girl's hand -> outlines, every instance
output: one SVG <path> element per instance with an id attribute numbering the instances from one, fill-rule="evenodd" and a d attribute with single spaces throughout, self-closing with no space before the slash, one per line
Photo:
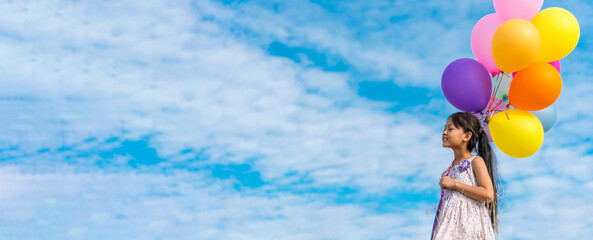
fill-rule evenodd
<path id="1" fill-rule="evenodd" d="M 439 184 L 441 188 L 452 189 L 454 189 L 456 182 L 456 181 L 451 178 L 447 176 L 441 178 Z"/>

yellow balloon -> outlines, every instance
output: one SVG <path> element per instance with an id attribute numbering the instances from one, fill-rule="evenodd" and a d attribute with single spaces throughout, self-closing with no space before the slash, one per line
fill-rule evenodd
<path id="1" fill-rule="evenodd" d="M 543 10 L 536 15 L 531 21 L 531 22 L 539 31 L 541 38 L 541 48 L 536 58 L 536 61 L 552 62 L 560 59 L 566 57 L 569 53 L 573 51 L 577 44 L 580 36 L 580 28 L 577 19 L 568 11 L 564 9 L 556 7 L 552 7 Z"/>
<path id="2" fill-rule="evenodd" d="M 495 63 L 503 72 L 515 72 L 529 65 L 536 57 L 540 49 L 540 36 L 537 29 L 529 22 L 522 19 L 510 19 L 501 24 L 494 33 L 492 40 L 492 52 Z"/>
<path id="3" fill-rule="evenodd" d="M 543 143 L 544 133 L 542 125 L 536 116 L 529 112 L 518 109 L 510 109 L 498 113 L 493 116 L 489 123 L 489 128 L 492 139 L 498 148 L 504 153 L 515 158 L 524 158 L 532 155 L 537 152 Z"/>

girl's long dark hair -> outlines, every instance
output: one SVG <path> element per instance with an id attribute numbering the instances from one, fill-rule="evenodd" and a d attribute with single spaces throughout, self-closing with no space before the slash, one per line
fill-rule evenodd
<path id="1" fill-rule="evenodd" d="M 472 114 L 468 112 L 458 112 L 453 114 L 449 117 L 454 125 L 458 128 L 462 129 L 465 132 L 471 132 L 472 136 L 468 142 L 467 149 L 471 152 L 477 148 L 477 154 L 484 159 L 490 177 L 493 184 L 494 196 L 493 201 L 489 203 L 486 203 L 489 213 L 492 226 L 493 226 L 494 230 L 498 232 L 498 199 L 500 195 L 498 193 L 502 188 L 502 184 L 500 184 L 500 178 L 498 175 L 496 157 L 490 145 L 488 137 L 482 128 L 480 120 Z"/>

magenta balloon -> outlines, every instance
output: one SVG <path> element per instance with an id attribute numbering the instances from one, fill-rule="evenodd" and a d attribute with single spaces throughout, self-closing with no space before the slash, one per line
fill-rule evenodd
<path id="1" fill-rule="evenodd" d="M 471 46 L 472 52 L 477 61 L 481 63 L 487 69 L 490 74 L 496 74 L 501 72 L 494 61 L 492 53 L 492 39 L 495 32 L 500 25 L 504 22 L 500 16 L 496 13 L 492 13 L 485 16 L 480 19 L 475 25 L 472 31 L 471 38 Z"/>
<path id="2" fill-rule="evenodd" d="M 493 0 L 494 7 L 496 11 L 496 13 L 500 14 L 501 18 L 505 21 L 510 19 L 517 18 L 523 19 L 527 21 L 531 21 L 539 12 L 541 9 L 543 4 L 543 0 Z"/>
<path id="3" fill-rule="evenodd" d="M 558 59 L 557 61 L 551 62 L 548 63 L 550 64 L 556 68 L 559 73 L 561 69 L 560 61 Z"/>
<path id="4" fill-rule="evenodd" d="M 441 83 L 442 91 L 449 102 L 455 107 L 463 111 L 474 112 L 478 112 L 484 109 L 488 104 L 490 97 L 492 88 L 492 84 L 489 73 L 483 65 L 475 60 L 467 58 L 463 58 L 454 61 L 447 66 L 443 73 Z"/>

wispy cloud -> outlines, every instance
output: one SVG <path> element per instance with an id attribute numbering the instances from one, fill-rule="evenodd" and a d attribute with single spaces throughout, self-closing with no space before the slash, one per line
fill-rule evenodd
<path id="1" fill-rule="evenodd" d="M 0 185 L 3 195 L 1 208 L 4 213 L 0 219 L 4 223 L 0 230 L 7 239 L 66 239 L 77 238 L 94 239 L 117 238 L 152 239 L 164 238 L 187 239 L 310 239 L 319 238 L 396 239 L 415 237 L 418 227 L 409 227 L 422 212 L 412 209 L 399 213 L 369 214 L 365 208 L 355 204 L 336 205 L 324 197 L 327 193 L 292 194 L 279 192 L 264 195 L 248 190 L 237 192 L 232 190 L 229 181 L 214 180 L 201 174 L 179 172 L 174 175 L 125 173 L 107 174 L 101 172 L 83 173 L 74 173 L 66 166 L 62 166 L 59 171 L 52 173 L 22 173 L 20 167 L 5 166 L 0 169 L 2 183 L 9 183 Z"/>
<path id="2" fill-rule="evenodd" d="M 494 10 L 489 3 L 472 1 L 415 3 L 374 1 L 349 3 L 285 1 L 214 2 L 205 1 L 113 3 L 11 2 L 1 6 L 8 14 L 0 15 L 0 76 L 3 80 L 0 92 L 0 159 L 0 201 L 4 213 L 0 221 L 7 223 L 0 231 L 10 238 L 81 238 L 326 239 L 427 239 L 438 196 L 438 176 L 450 162 L 450 151 L 440 148 L 440 132 L 446 116 L 456 110 L 439 93 L 441 70 L 455 58 L 471 57 L 468 44 L 472 26 L 482 16 Z M 592 180 L 590 115 L 587 111 L 590 95 L 587 27 L 590 21 L 585 14 L 590 5 L 576 8 L 578 2 L 562 2 L 582 21 L 583 37 L 578 49 L 563 64 L 564 90 L 559 102 L 559 121 L 547 136 L 542 150 L 529 159 L 511 159 L 498 152 L 501 172 L 507 185 L 501 235 L 506 238 L 537 238 L 562 235 L 574 238 L 591 235 L 578 226 L 592 225 L 588 217 L 593 209 L 589 196 L 575 189 L 591 189 Z"/>

